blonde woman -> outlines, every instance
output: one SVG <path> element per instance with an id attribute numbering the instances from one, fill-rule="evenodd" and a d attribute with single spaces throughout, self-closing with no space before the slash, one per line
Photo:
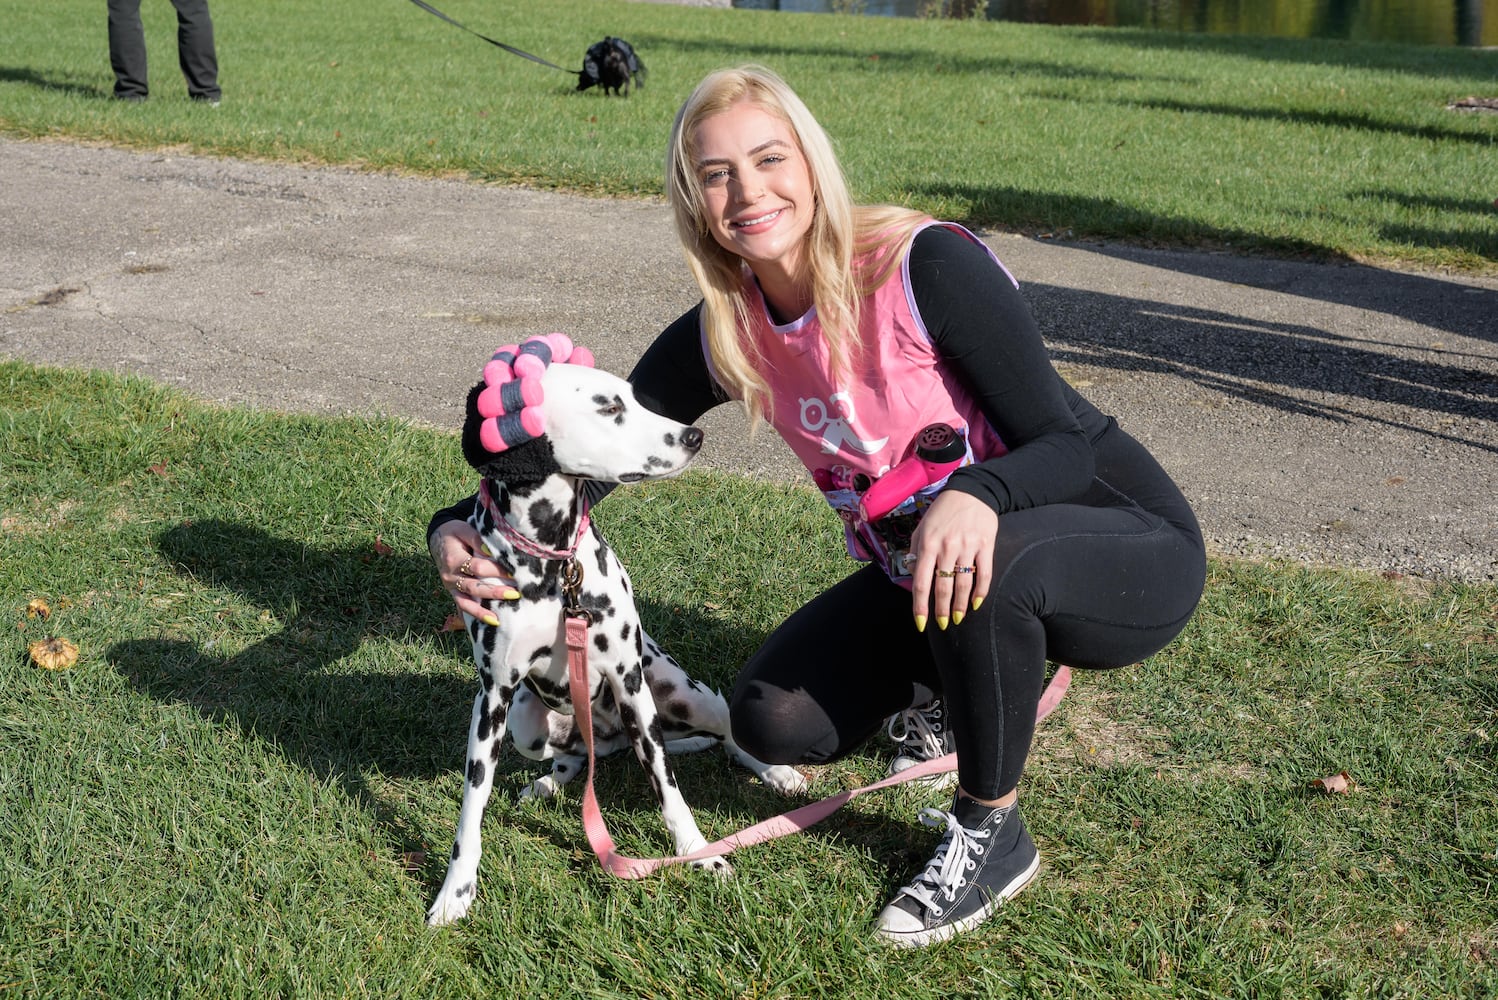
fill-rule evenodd
<path id="1" fill-rule="evenodd" d="M 799 97 L 772 71 L 749 65 L 709 75 L 678 112 L 667 157 L 667 186 L 678 235 L 704 300 L 659 335 L 630 376 L 638 397 L 651 408 L 689 424 L 714 406 L 734 399 L 785 438 L 843 521 L 850 555 L 869 563 L 792 614 L 743 667 L 731 699 L 733 735 L 745 750 L 768 763 L 821 764 L 851 753 L 884 727 L 903 741 L 891 771 L 955 749 L 959 784 L 948 810 L 923 810 L 922 821 L 946 828 L 931 860 L 877 915 L 875 934 L 896 946 L 922 946 L 976 927 L 1035 877 L 1040 857 L 1019 810 L 1018 793 L 1048 659 L 1081 668 L 1112 669 L 1144 660 L 1174 639 L 1196 608 L 1205 577 L 1205 551 L 1194 515 L 1175 485 L 1144 448 L 1057 376 L 1014 279 L 974 234 L 905 209 L 854 205 L 828 138 Z M 440 575 L 460 607 L 481 616 L 480 598 L 507 599 L 509 587 L 475 587 L 468 576 L 500 576 L 464 520 L 470 500 L 436 514 L 428 538 Z"/>

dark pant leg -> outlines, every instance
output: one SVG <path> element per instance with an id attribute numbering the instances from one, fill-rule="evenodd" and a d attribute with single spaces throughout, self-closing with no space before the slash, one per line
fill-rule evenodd
<path id="1" fill-rule="evenodd" d="M 111 66 L 116 77 L 114 95 L 121 98 L 143 98 L 148 95 L 147 58 L 144 32 L 139 12 L 140 0 L 108 0 L 108 36 Z"/>
<path id="2" fill-rule="evenodd" d="M 218 101 L 221 96 L 212 23 L 207 0 L 172 0 L 177 11 L 179 63 L 187 84 L 189 96 L 196 99 Z"/>
<path id="3" fill-rule="evenodd" d="M 1047 660 L 1079 668 L 1110 669 L 1140 662 L 1167 645 L 1184 626 L 1199 598 L 1204 570 L 1202 550 L 1191 538 L 1141 510 L 1056 504 L 1001 517 L 994 580 L 984 604 L 958 624 L 930 636 L 958 756 L 961 788 L 980 798 L 999 798 L 1017 787 L 1032 740 Z"/>
<path id="4" fill-rule="evenodd" d="M 888 716 L 934 697 L 938 684 L 926 638 L 915 630 L 909 592 L 891 583 L 878 568 L 866 565 L 794 612 L 766 641 L 741 669 L 730 702 L 733 737 L 748 753 L 768 763 L 826 763 L 855 750 L 872 736 Z"/>
<path id="5" fill-rule="evenodd" d="M 959 775 L 963 789 L 980 798 L 999 798 L 1017 787 L 1031 745 L 1046 660 L 1079 668 L 1110 669 L 1140 662 L 1166 646 L 1186 624 L 1198 603 L 1205 581 L 1205 551 L 1193 513 L 1173 483 L 1136 441 L 1116 429 L 1098 443 L 1098 477 L 1092 490 L 1077 502 L 1010 513 L 1000 518 L 993 579 L 986 602 L 959 625 L 930 636 L 959 759 Z"/>

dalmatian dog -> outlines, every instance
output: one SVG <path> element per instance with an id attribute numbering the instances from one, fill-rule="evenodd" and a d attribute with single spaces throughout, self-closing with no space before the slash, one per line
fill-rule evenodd
<path id="1" fill-rule="evenodd" d="M 498 627 L 465 615 L 480 685 L 469 726 L 466 775 L 457 831 L 445 880 L 426 917 L 429 925 L 446 925 L 465 917 L 474 901 L 481 848 L 481 818 L 492 790 L 502 737 L 508 731 L 523 756 L 552 763 L 550 774 L 532 783 L 521 796 L 549 796 L 586 767 L 586 751 L 572 713 L 591 710 L 597 756 L 632 746 L 649 776 L 678 856 L 707 846 L 674 778 L 665 751 L 698 750 L 717 743 L 771 787 L 787 795 L 805 790 L 806 779 L 792 767 L 766 765 L 743 752 L 731 738 L 727 705 L 721 694 L 691 679 L 643 630 L 625 569 L 589 517 L 584 482 L 631 483 L 678 474 L 701 448 L 703 433 L 645 410 L 625 380 L 593 367 L 591 353 L 557 333 L 501 349 L 485 367 L 485 380 L 470 390 L 462 441 L 465 457 L 481 476 L 480 499 L 470 520 L 496 561 L 514 579 L 520 600 L 488 602 Z M 573 565 L 583 572 L 571 598 L 589 613 L 588 707 L 570 704 L 564 618 L 565 586 Z M 723 857 L 707 857 L 692 865 L 725 876 L 732 871 Z"/>

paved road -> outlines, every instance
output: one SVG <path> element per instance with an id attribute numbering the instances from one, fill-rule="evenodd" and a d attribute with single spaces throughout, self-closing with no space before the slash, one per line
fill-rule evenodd
<path id="1" fill-rule="evenodd" d="M 603 366 L 626 372 L 656 330 L 697 300 L 661 203 L 609 201 L 464 183 L 41 142 L 0 141 L 0 357 L 145 375 L 215 401 L 318 413 L 378 412 L 456 428 L 464 394 L 491 348 L 531 333 L 562 329 L 595 349 Z M 1273 555 L 1379 570 L 1480 580 L 1498 578 L 1498 280 L 984 235 L 1018 276 L 1063 373 L 1153 449 L 1198 507 L 1208 539 L 1218 552 Z M 771 433 L 746 441 L 742 420 L 726 408 L 706 420 L 706 464 L 762 476 L 793 478 L 800 470 Z"/>

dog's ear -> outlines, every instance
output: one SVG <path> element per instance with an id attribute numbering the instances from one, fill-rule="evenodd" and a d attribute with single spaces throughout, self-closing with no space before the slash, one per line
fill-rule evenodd
<path id="1" fill-rule="evenodd" d="M 550 442 L 544 435 L 511 447 L 500 453 L 491 452 L 481 443 L 480 428 L 485 418 L 478 411 L 478 398 L 487 386 L 481 381 L 471 389 L 467 397 L 461 443 L 464 459 L 482 475 L 516 488 L 539 483 L 560 470 Z"/>

